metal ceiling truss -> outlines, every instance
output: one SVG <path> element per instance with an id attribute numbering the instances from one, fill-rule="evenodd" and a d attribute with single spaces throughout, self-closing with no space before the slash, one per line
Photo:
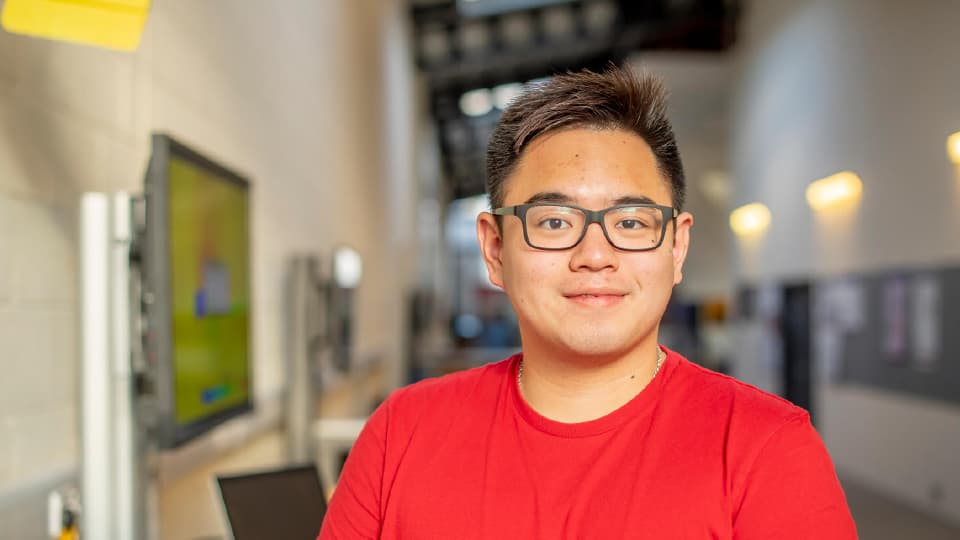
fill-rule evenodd
<path id="1" fill-rule="evenodd" d="M 444 169 L 454 198 L 483 193 L 485 144 L 499 114 L 497 109 L 478 117 L 468 117 L 461 112 L 459 100 L 465 92 L 478 88 L 491 88 L 502 84 L 527 81 L 581 68 L 602 69 L 611 62 L 621 63 L 638 50 L 724 51 L 734 43 L 741 0 L 568 0 L 530 8 L 480 16 L 465 16 L 455 0 L 417 0 L 412 3 L 411 12 L 416 32 L 416 65 L 427 78 L 432 112 L 437 122 Z M 496 0 L 473 0 L 476 5 Z"/>

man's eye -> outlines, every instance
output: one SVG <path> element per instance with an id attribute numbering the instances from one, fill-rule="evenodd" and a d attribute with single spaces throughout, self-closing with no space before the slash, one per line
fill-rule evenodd
<path id="1" fill-rule="evenodd" d="M 569 222 L 559 218 L 549 218 L 543 219 L 540 223 L 540 227 L 545 228 L 551 230 L 556 230 L 568 228 L 571 226 Z"/>
<path id="2" fill-rule="evenodd" d="M 620 221 L 616 227 L 631 230 L 637 230 L 642 229 L 648 227 L 648 224 L 640 220 L 634 219 L 625 219 Z"/>

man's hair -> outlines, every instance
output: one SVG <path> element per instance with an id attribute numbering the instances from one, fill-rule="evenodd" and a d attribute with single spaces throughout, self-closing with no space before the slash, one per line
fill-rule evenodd
<path id="1" fill-rule="evenodd" d="M 681 209 L 685 199 L 685 181 L 682 164 L 672 128 L 667 116 L 667 93 L 661 78 L 648 73 L 634 74 L 627 66 L 612 66 L 600 73 L 586 70 L 558 75 L 547 82 L 533 86 L 517 97 L 503 113 L 491 137 L 486 154 L 486 188 L 493 208 L 503 206 L 506 180 L 513 173 L 525 147 L 538 137 L 556 131 L 578 128 L 606 130 L 623 130 L 637 135 L 645 141 L 655 156 L 660 173 L 671 185 L 673 207 Z"/>

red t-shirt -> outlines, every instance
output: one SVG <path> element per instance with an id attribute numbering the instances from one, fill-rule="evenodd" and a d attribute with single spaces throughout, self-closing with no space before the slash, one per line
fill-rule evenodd
<path id="1" fill-rule="evenodd" d="M 678 539 L 856 539 L 855 527 L 829 457 L 805 410 L 734 379 L 699 367 L 669 350 L 658 376 L 630 402 L 602 418 L 573 425 L 549 420 L 532 409 L 517 391 L 516 374 L 519 356 L 471 370 L 421 382 L 394 392 L 373 414 L 350 453 L 320 532 L 320 539 Z"/>

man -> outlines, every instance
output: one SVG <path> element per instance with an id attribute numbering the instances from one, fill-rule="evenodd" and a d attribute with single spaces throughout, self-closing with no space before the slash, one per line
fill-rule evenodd
<path id="1" fill-rule="evenodd" d="M 659 325 L 674 286 L 680 282 L 694 218 L 682 209 L 685 187 L 681 161 L 666 114 L 665 93 L 658 78 L 634 75 L 627 68 L 612 68 L 604 73 L 581 72 L 559 76 L 521 96 L 505 111 L 493 135 L 487 153 L 487 186 L 493 210 L 477 217 L 478 238 L 491 282 L 504 289 L 518 314 L 523 354 L 490 365 L 413 385 L 395 392 L 372 416 L 349 456 L 319 538 L 516 539 L 857 538 L 833 465 L 806 412 L 781 399 L 700 367 L 657 344 Z"/>

